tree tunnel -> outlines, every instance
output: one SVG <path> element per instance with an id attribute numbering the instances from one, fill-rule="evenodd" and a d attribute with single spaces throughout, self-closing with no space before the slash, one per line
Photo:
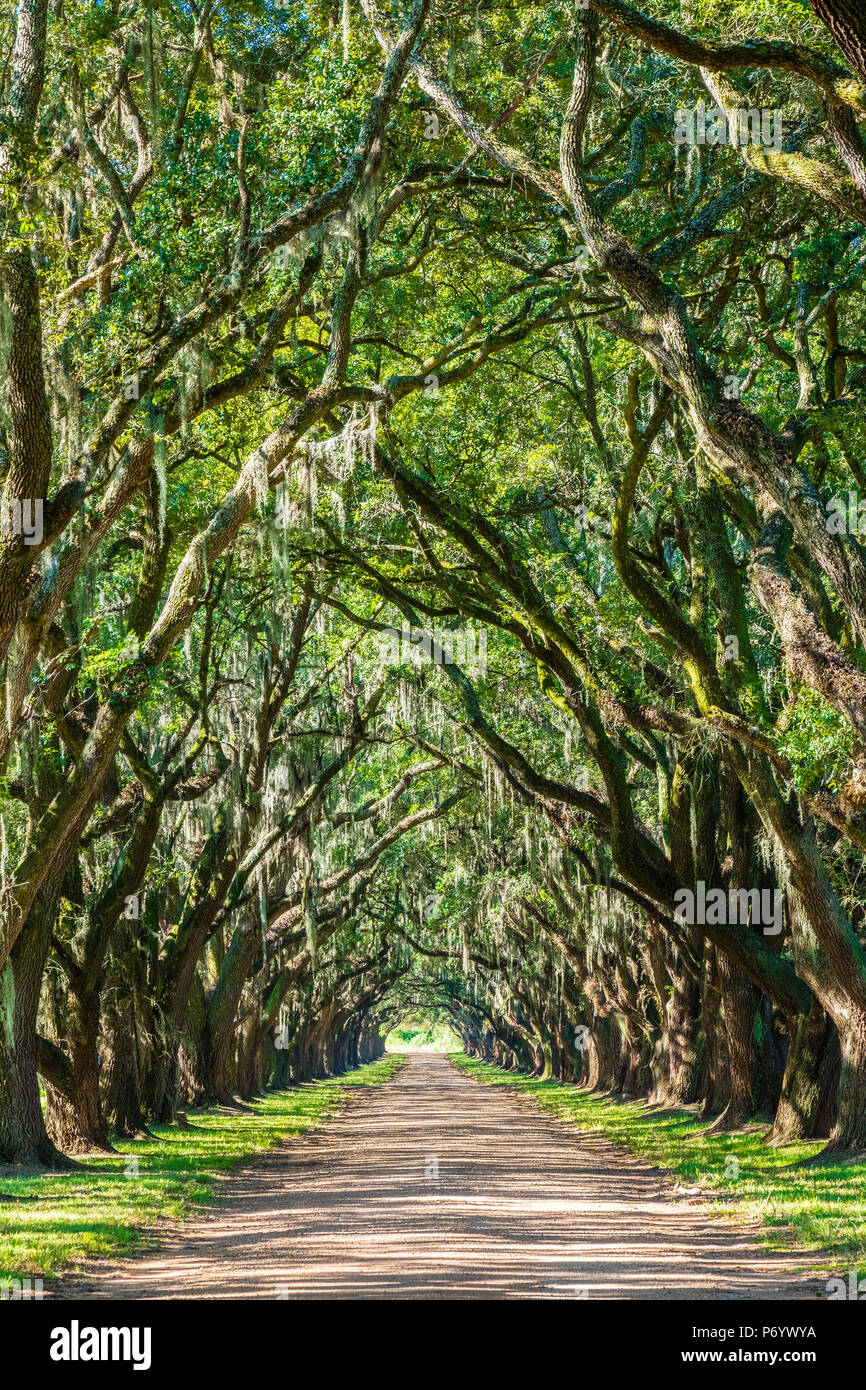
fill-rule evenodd
<path id="1" fill-rule="evenodd" d="M 510 1069 L 698 1111 L 720 1132 L 759 1116 L 773 1145 L 819 1136 L 840 1153 L 866 1150 L 866 652 L 864 471 L 866 148 L 862 5 L 820 2 L 670 23 L 618 0 L 514 9 L 363 5 L 342 34 L 332 5 L 166 8 L 155 26 L 132 8 L 33 2 L 17 5 L 4 76 L 0 261 L 0 827 L 0 1163 L 61 1167 L 200 1104 L 222 1105 L 355 1066 L 380 1053 L 389 1029 L 413 1012 L 448 1023 L 468 1051 Z"/>

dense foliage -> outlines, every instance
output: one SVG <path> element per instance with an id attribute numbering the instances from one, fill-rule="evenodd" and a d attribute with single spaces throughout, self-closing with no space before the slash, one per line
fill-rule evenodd
<path id="1" fill-rule="evenodd" d="M 0 72 L 0 470 L 0 649 L 4 674 L 0 948 L 0 1161 L 54 1164 L 197 1104 L 344 1068 L 381 1053 L 383 1034 L 406 1019 L 449 1025 L 478 1057 L 672 1103 L 694 1102 L 723 1129 L 766 1111 L 774 1142 L 826 1134 L 833 1149 L 866 1148 L 866 962 L 862 892 L 866 839 L 866 473 L 865 463 L 866 24 L 862 4 L 651 0 L 648 16 L 620 0 L 577 5 L 332 2 L 6 0 Z"/>

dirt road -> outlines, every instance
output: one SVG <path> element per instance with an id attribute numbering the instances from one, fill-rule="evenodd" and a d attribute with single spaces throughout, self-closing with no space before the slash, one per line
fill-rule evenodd
<path id="1" fill-rule="evenodd" d="M 675 1199 L 670 1182 L 639 1159 L 540 1113 L 532 1101 L 467 1078 L 439 1054 L 412 1054 L 390 1082 L 362 1092 L 328 1125 L 260 1158 L 220 1184 L 219 1196 L 206 1215 L 168 1233 L 157 1253 L 111 1265 L 94 1265 L 81 1280 L 63 1286 L 64 1297 L 107 1299 L 379 1299 L 610 1298 L 813 1299 L 825 1285 L 801 1272 L 809 1256 L 769 1254 L 755 1243 L 755 1232 Z"/>

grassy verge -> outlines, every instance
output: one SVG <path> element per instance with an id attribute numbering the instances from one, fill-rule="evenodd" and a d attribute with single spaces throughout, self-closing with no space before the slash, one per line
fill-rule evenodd
<path id="1" fill-rule="evenodd" d="M 592 1133 L 601 1134 L 680 1178 L 684 1186 L 699 1187 L 710 1203 L 730 1216 L 760 1220 L 766 1228 L 760 1239 L 772 1246 L 789 1248 L 793 1242 L 818 1255 L 811 1263 L 832 1268 L 833 1272 L 866 1271 L 866 1162 L 829 1164 L 807 1168 L 796 1168 L 798 1161 L 821 1150 L 821 1142 L 800 1143 L 779 1149 L 768 1149 L 762 1141 L 768 1125 L 756 1124 L 741 1133 L 704 1137 L 697 1134 L 706 1124 L 687 1111 L 656 1111 L 641 1103 L 588 1095 L 570 1084 L 546 1081 L 506 1071 L 461 1055 L 451 1060 L 470 1075 L 487 1084 L 506 1085 L 535 1098 L 541 1109 Z"/>
<path id="2" fill-rule="evenodd" d="M 143 1232 L 163 1218 L 183 1218 L 195 1205 L 211 1197 L 216 1177 L 247 1159 L 328 1119 L 346 1101 L 352 1087 L 377 1085 L 389 1078 L 402 1064 L 401 1056 L 391 1055 L 345 1074 L 269 1095 L 238 1112 L 207 1108 L 189 1112 L 189 1129 L 154 1126 L 155 1140 L 119 1141 L 117 1155 L 100 1155 L 84 1161 L 80 1169 L 70 1174 L 46 1175 L 0 1174 L 0 1278 L 55 1275 L 66 1266 L 91 1256 L 128 1253 L 140 1245 Z"/>

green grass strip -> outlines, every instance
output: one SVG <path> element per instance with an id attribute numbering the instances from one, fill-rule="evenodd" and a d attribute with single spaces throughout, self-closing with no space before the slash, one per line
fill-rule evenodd
<path id="1" fill-rule="evenodd" d="M 77 1261 L 90 1257 L 128 1253 L 140 1246 L 143 1232 L 163 1218 L 182 1218 L 213 1195 L 215 1178 L 250 1158 L 329 1119 L 347 1100 L 353 1087 L 378 1085 L 391 1077 L 404 1061 L 400 1055 L 389 1056 L 338 1076 L 269 1094 L 236 1112 L 211 1107 L 188 1111 L 189 1129 L 152 1126 L 156 1139 L 117 1141 L 118 1154 L 101 1154 L 85 1160 L 77 1171 L 66 1174 L 28 1174 L 0 1169 L 0 1279 L 33 1276 L 51 1277 Z"/>
<path id="2" fill-rule="evenodd" d="M 679 1178 L 685 1187 L 699 1187 L 713 1208 L 729 1216 L 759 1220 L 766 1229 L 759 1238 L 770 1247 L 791 1249 L 792 1243 L 821 1254 L 820 1267 L 847 1274 L 852 1268 L 866 1274 L 866 1161 L 830 1163 L 798 1169 L 797 1162 L 820 1151 L 824 1141 L 796 1143 L 782 1148 L 768 1148 L 763 1141 L 768 1123 L 752 1123 L 742 1132 L 705 1137 L 697 1135 L 707 1124 L 688 1111 L 654 1109 L 639 1101 L 624 1101 L 586 1093 L 571 1084 L 534 1078 L 456 1054 L 450 1059 L 465 1072 L 486 1084 L 509 1086 L 534 1098 L 542 1110 L 593 1134 L 601 1134 Z"/>

